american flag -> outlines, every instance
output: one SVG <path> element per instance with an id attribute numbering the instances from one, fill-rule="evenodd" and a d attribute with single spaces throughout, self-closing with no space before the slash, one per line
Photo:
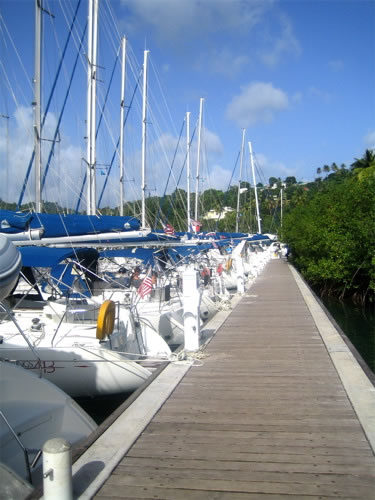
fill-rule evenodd
<path id="1" fill-rule="evenodd" d="M 138 293 L 141 298 L 143 298 L 152 292 L 152 279 L 150 274 L 147 274 L 145 278 L 143 280 L 141 284 L 138 289 Z"/>
<path id="2" fill-rule="evenodd" d="M 168 235 L 174 236 L 175 234 L 175 230 L 173 226 L 172 225 L 167 223 L 168 224 L 163 225 L 163 229 L 165 234 Z"/>
<path id="3" fill-rule="evenodd" d="M 191 220 L 191 226 L 192 230 L 196 233 L 200 231 L 201 227 L 201 223 L 200 222 L 195 220 Z"/>

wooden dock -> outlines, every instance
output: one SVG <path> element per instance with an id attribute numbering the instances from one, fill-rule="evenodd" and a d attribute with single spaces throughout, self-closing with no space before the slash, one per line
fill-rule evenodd
<path id="1" fill-rule="evenodd" d="M 375 458 L 370 436 L 375 417 L 373 402 L 361 409 L 354 408 L 339 374 L 332 352 L 344 353 L 345 347 L 330 348 L 325 341 L 288 264 L 281 260 L 273 260 L 231 313 L 208 345 L 197 365 L 189 368 L 177 386 L 155 414 L 95 495 L 97 499 L 123 498 L 142 499 L 259 499 L 263 500 L 292 499 L 375 499 Z M 367 422 L 361 421 L 358 415 L 362 411 Z M 365 400 L 369 390 L 365 387 Z"/>

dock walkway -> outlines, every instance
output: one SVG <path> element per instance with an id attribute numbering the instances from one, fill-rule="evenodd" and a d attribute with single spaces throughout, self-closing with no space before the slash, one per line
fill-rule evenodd
<path id="1" fill-rule="evenodd" d="M 197 365 L 186 369 L 179 383 L 155 414 L 95 495 L 97 499 L 123 498 L 144 499 L 158 498 L 175 500 L 206 499 L 230 500 L 255 499 L 267 500 L 288 499 L 375 499 L 374 412 L 374 390 L 372 384 L 366 385 L 366 377 L 358 379 L 356 369 L 346 365 L 346 377 L 355 379 L 352 385 L 359 404 L 358 409 L 349 398 L 351 390 L 345 387 L 340 372 L 340 357 L 345 363 L 349 353 L 330 330 L 333 326 L 321 310 L 314 311 L 315 306 L 306 301 L 296 273 L 283 260 L 273 260 L 237 305 L 205 349 Z"/>

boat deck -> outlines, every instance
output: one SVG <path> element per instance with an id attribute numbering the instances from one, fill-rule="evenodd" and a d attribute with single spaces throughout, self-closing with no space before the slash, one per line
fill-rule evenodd
<path id="1" fill-rule="evenodd" d="M 122 498 L 187 500 L 194 499 L 273 499 L 375 499 L 375 460 L 374 451 L 375 395 L 373 387 L 327 317 L 298 276 L 284 260 L 272 260 L 213 337 L 194 366 L 185 368 L 176 387 L 170 390 L 143 427 L 144 431 L 134 438 L 125 455 L 112 462 L 116 465 L 94 496 L 98 499 Z M 89 488 L 79 498 L 92 498 Z M 132 429 L 123 426 L 121 433 L 125 436 Z"/>

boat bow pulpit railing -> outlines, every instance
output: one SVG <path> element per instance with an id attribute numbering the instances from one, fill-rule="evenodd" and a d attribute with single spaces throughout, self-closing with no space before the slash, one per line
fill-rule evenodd
<path id="1" fill-rule="evenodd" d="M 19 446 L 22 450 L 24 456 L 26 469 L 27 473 L 27 478 L 30 484 L 32 484 L 32 477 L 31 468 L 35 467 L 41 455 L 41 450 L 34 450 L 28 449 L 24 446 L 16 432 L 13 428 L 2 410 L 0 408 L 0 416 L 6 425 Z M 31 464 L 29 458 L 29 453 L 36 453 L 36 454 Z"/>
<path id="2" fill-rule="evenodd" d="M 25 334 L 22 330 L 15 318 L 12 312 L 4 303 L 0 302 L 0 309 L 1 309 L 8 314 L 7 315 L 11 321 L 12 321 L 30 349 L 38 363 L 39 371 L 39 378 L 42 378 L 42 362 L 40 358 L 37 354 L 33 346 Z M 14 361 L 12 360 L 7 360 L 10 361 Z"/>

